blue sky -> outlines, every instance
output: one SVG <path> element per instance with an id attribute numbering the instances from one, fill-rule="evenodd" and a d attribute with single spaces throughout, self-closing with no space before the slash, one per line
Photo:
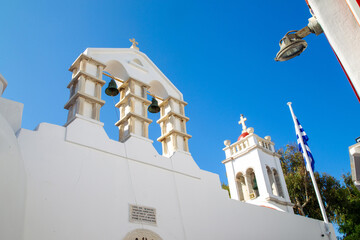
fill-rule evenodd
<path id="1" fill-rule="evenodd" d="M 299 29 L 307 25 L 307 19 L 311 16 L 304 0 L 292 1 L 279 0 L 273 1 L 138 1 L 1 1 L 0 30 L 0 72 L 9 82 L 3 97 L 25 103 L 22 128 L 33 129 L 41 122 L 64 125 L 68 113 L 63 107 L 69 96 L 67 85 L 71 79 L 71 73 L 67 70 L 74 60 L 88 47 L 127 48 L 132 44 L 127 40 L 134 37 L 139 43 L 140 50 L 147 55 L 184 95 L 184 100 L 189 103 L 185 110 L 190 120 L 187 126 L 188 133 L 194 137 L 189 141 L 190 152 L 201 168 L 219 174 L 221 181 L 226 182 L 225 168 L 221 162 L 224 158 L 223 141 L 228 139 L 234 142 L 241 133 L 241 128 L 238 124 L 240 114 L 246 115 L 248 127 L 254 127 L 255 133 L 262 137 L 270 135 L 278 148 L 296 140 L 292 121 L 287 102 L 291 101 L 296 114 L 310 138 L 309 144 L 316 161 L 316 170 L 328 173 L 338 178 L 343 174 L 350 171 L 348 148 L 360 134 L 358 124 L 360 116 L 359 104 L 324 34 L 319 36 L 311 35 L 306 38 L 308 49 L 300 56 L 287 62 L 278 63 L 274 61 L 279 41 L 287 31 Z M 113 124 L 117 121 L 112 100 L 104 95 L 106 103 L 101 112 L 101 119 L 109 136 L 115 140 L 119 133 Z M 149 130 L 154 141 L 161 133 L 154 122 Z M 161 144 L 155 143 L 158 150 Z"/>

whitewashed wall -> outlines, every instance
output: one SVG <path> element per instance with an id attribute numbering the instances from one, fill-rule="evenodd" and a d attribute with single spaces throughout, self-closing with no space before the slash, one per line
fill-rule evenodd
<path id="1" fill-rule="evenodd" d="M 337 55 L 349 77 L 355 92 L 360 100 L 360 60 L 360 45 L 358 44 L 360 41 L 360 25 L 357 21 L 346 1 L 330 0 L 322 1 L 324 0 L 308 0 L 309 5 L 310 5 L 328 40 Z"/>
<path id="2" fill-rule="evenodd" d="M 65 127 L 44 123 L 40 124 L 34 131 L 24 129 L 20 129 L 22 104 L 7 101 L 6 105 L 0 102 L 0 240 L 37 240 L 41 239 L 62 240 L 123 240 L 133 229 L 146 229 L 155 232 L 164 240 L 197 239 L 315 239 L 330 239 L 321 236 L 325 231 L 323 222 L 229 199 L 227 192 L 221 189 L 218 175 L 200 169 L 188 152 L 176 152 L 169 157 L 159 155 L 148 138 L 132 136 L 123 143 L 109 139 L 103 128 L 103 123 L 89 118 L 76 118 Z M 170 96 L 183 100 L 182 95 L 144 54 L 133 49 L 87 49 L 85 53 L 107 64 L 105 70 L 124 80 L 132 77 L 150 85 L 155 94 L 165 98 Z M 129 222 L 129 205 L 147 206 L 156 209 L 157 226 Z M 334 231 L 330 224 L 331 239 L 335 239 Z M 89 68 L 93 75 L 99 74 L 93 69 Z"/>
<path id="3" fill-rule="evenodd" d="M 26 188 L 24 165 L 21 155 L 21 151 L 16 136 L 16 131 L 20 128 L 23 106 L 22 104 L 0 97 L 0 238 L 2 240 L 19 240 L 23 239 L 24 215 Z M 0 88 L 0 95 L 1 97 L 2 91 Z"/>
<path id="4" fill-rule="evenodd" d="M 287 239 L 328 239 L 320 236 L 325 232 L 323 222 L 248 204 L 229 199 L 227 192 L 221 189 L 218 175 L 200 170 L 190 155 L 177 152 L 169 158 L 158 155 L 151 142 L 141 138 L 131 137 L 124 143 L 113 141 L 108 138 L 101 125 L 81 119 L 77 119 L 66 128 L 46 123 L 40 124 L 36 131 L 21 129 L 18 139 L 24 158 L 27 180 L 27 196 L 24 240 L 45 239 L 60 240 L 85 239 L 89 240 L 122 239 L 132 230 L 140 228 L 148 229 L 158 234 L 164 239 Z M 129 222 L 129 204 L 146 206 L 155 208 L 157 212 L 157 226 Z"/>

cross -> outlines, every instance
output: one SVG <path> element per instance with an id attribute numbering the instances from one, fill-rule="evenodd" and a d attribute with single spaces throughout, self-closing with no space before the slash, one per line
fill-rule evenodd
<path id="1" fill-rule="evenodd" d="M 237 123 L 242 124 L 242 127 L 243 131 L 241 132 L 245 132 L 246 131 L 246 127 L 245 122 L 247 119 L 248 118 L 244 118 L 242 113 L 240 116 L 240 121 Z"/>
<path id="2" fill-rule="evenodd" d="M 132 46 L 133 48 L 137 48 L 136 44 L 137 45 L 138 45 L 138 41 L 137 43 L 134 37 L 133 39 L 129 39 L 130 42 L 132 42 Z"/>

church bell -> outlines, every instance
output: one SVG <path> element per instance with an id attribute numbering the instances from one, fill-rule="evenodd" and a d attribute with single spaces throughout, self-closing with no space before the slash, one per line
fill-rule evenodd
<path id="1" fill-rule="evenodd" d="M 153 102 L 149 105 L 148 110 L 150 113 L 158 113 L 160 111 L 160 107 L 158 106 L 158 102 L 153 96 L 152 101 Z"/>
<path id="2" fill-rule="evenodd" d="M 252 186 L 253 190 L 256 190 L 254 191 L 258 190 L 258 187 L 257 182 L 255 177 L 254 176 L 253 183 L 253 188 Z"/>
<path id="3" fill-rule="evenodd" d="M 105 89 L 105 93 L 109 96 L 115 96 L 119 94 L 119 92 L 117 88 L 117 86 L 114 80 L 115 79 L 111 79 L 110 83 L 109 81 L 108 87 Z"/>

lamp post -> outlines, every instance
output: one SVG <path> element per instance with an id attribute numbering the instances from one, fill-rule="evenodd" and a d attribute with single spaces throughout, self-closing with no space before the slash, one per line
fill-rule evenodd
<path id="1" fill-rule="evenodd" d="M 317 35 L 321 34 L 323 31 L 321 27 L 317 21 L 315 17 L 310 17 L 308 21 L 309 21 L 308 26 L 305 27 L 297 31 L 298 30 L 293 30 L 286 33 L 284 37 L 280 40 L 279 44 L 280 46 L 280 50 L 277 54 L 275 58 L 275 61 L 286 61 L 295 57 L 299 55 L 307 48 L 307 44 L 305 40 L 302 39 L 312 33 L 314 33 Z"/>

